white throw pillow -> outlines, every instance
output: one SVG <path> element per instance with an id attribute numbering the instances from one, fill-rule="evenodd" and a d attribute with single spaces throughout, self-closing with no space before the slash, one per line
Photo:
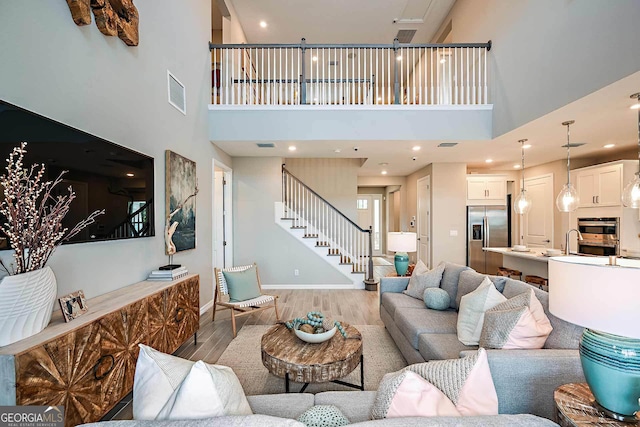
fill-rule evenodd
<path id="1" fill-rule="evenodd" d="M 458 340 L 464 344 L 471 346 L 478 345 L 482 331 L 485 312 L 497 305 L 507 300 L 496 288 L 489 278 L 486 276 L 480 286 L 474 291 L 462 297 L 459 310 L 457 322 L 457 332 Z"/>
<path id="2" fill-rule="evenodd" d="M 133 418 L 137 420 L 161 420 L 194 419 L 227 415 L 251 415 L 252 412 L 239 381 L 231 368 L 224 366 L 206 364 L 202 361 L 194 362 L 159 352 L 141 343 L 134 380 L 133 401 Z"/>

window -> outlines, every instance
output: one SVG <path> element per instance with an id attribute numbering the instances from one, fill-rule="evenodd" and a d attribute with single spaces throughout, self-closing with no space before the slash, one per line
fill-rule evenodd
<path id="1" fill-rule="evenodd" d="M 368 209 L 368 199 L 358 199 L 357 202 L 357 209 L 360 210 L 364 210 Z"/>

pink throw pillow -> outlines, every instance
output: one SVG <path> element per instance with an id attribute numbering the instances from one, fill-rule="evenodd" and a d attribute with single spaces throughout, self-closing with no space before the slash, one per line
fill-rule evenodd
<path id="1" fill-rule="evenodd" d="M 480 339 L 480 345 L 487 348 L 508 349 L 539 349 L 543 347 L 553 328 L 533 290 L 529 290 L 500 304 L 485 312 L 485 319 Z"/>
<path id="2" fill-rule="evenodd" d="M 380 419 L 390 417 L 423 416 L 455 416 L 494 415 L 498 414 L 498 403 L 497 396 L 489 368 L 486 352 L 482 347 L 475 355 L 459 359 L 435 361 L 412 365 L 399 372 L 385 375 L 378 390 L 372 413 L 372 419 Z"/>

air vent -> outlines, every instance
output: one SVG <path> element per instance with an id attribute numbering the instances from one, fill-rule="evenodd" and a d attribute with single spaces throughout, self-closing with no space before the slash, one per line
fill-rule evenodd
<path id="1" fill-rule="evenodd" d="M 339 65 L 339 61 L 335 60 L 335 61 L 333 60 L 331 61 L 329 61 L 329 66 L 337 66 Z"/>
<path id="2" fill-rule="evenodd" d="M 181 112 L 186 115 L 186 96 L 185 87 L 171 72 L 167 71 L 168 75 L 168 102 Z"/>
<path id="3" fill-rule="evenodd" d="M 567 148 L 573 148 L 582 146 L 586 144 L 587 143 L 571 143 L 563 145 L 560 147 Z"/>
<path id="4" fill-rule="evenodd" d="M 450 148 L 455 146 L 459 144 L 458 143 L 452 142 L 448 142 L 444 143 L 440 143 L 438 146 L 439 147 L 446 148 Z"/>
<path id="5" fill-rule="evenodd" d="M 400 29 L 397 34 L 396 37 L 400 43 L 410 43 L 415 35 L 416 31 L 415 29 Z"/>
<path id="6" fill-rule="evenodd" d="M 275 144 L 273 143 L 256 143 L 256 145 L 260 148 L 274 148 L 275 146 Z"/>

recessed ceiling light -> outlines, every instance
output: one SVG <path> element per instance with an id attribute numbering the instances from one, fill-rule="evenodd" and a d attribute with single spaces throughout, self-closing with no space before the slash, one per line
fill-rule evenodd
<path id="1" fill-rule="evenodd" d="M 290 151 L 294 151 L 296 150 L 296 146 L 289 146 L 288 149 Z"/>
<path id="2" fill-rule="evenodd" d="M 530 144 L 526 144 L 522 146 L 523 149 L 527 149 L 532 147 L 532 145 Z"/>
<path id="3" fill-rule="evenodd" d="M 129 177 L 134 177 L 134 174 L 132 173 L 126 173 L 126 176 Z"/>
<path id="4" fill-rule="evenodd" d="M 334 152 L 336 153 L 340 153 L 341 151 L 341 149 L 337 148 L 339 149 L 335 149 Z"/>
<path id="5" fill-rule="evenodd" d="M 386 162 L 382 162 L 378 164 L 381 166 L 388 166 L 388 163 Z"/>
<path id="6" fill-rule="evenodd" d="M 387 171 L 386 170 L 382 170 L 381 173 L 382 175 L 386 175 L 387 173 Z"/>
<path id="7" fill-rule="evenodd" d="M 418 151 L 422 148 L 419 146 L 415 146 L 411 149 L 414 151 Z"/>
<path id="8" fill-rule="evenodd" d="M 396 59 L 399 61 L 402 61 L 402 55 L 398 55 Z"/>
<path id="9" fill-rule="evenodd" d="M 515 169 L 518 169 L 522 166 L 520 164 L 516 164 L 513 166 Z"/>
<path id="10" fill-rule="evenodd" d="M 443 57 L 440 61 L 440 63 L 444 64 L 445 62 L 446 64 L 446 59 L 444 58 Z"/>
<path id="11" fill-rule="evenodd" d="M 317 56 L 313 56 L 312 58 L 312 62 L 313 60 L 314 62 L 318 60 L 318 57 Z"/>
<path id="12" fill-rule="evenodd" d="M 377 101 L 382 101 L 382 97 L 377 97 Z"/>
<path id="13" fill-rule="evenodd" d="M 640 103 L 637 103 L 633 105 L 629 108 L 634 109 L 640 109 Z"/>
<path id="14" fill-rule="evenodd" d="M 614 144 L 610 143 L 612 144 L 607 144 L 603 146 L 606 149 L 612 148 L 616 145 Z"/>
<path id="15" fill-rule="evenodd" d="M 494 161 L 491 159 L 486 159 L 485 162 L 487 163 L 491 163 Z"/>
<path id="16" fill-rule="evenodd" d="M 260 27 L 265 28 L 267 27 L 267 23 L 264 21 L 260 21 Z"/>

